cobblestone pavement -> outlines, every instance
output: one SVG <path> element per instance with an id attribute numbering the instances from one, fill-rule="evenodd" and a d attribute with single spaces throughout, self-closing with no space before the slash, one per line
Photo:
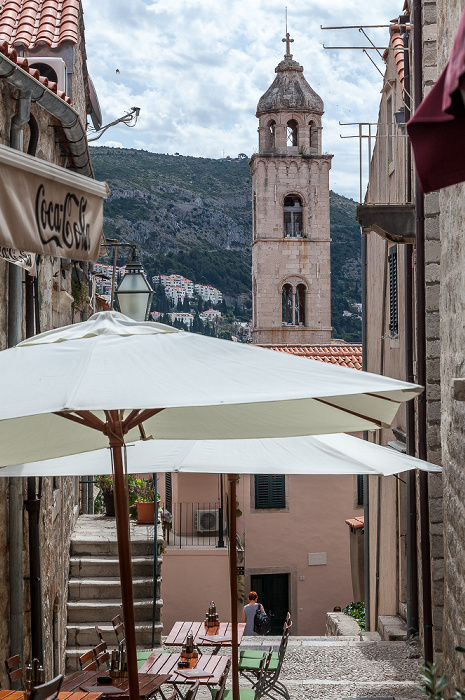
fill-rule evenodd
<path id="1" fill-rule="evenodd" d="M 414 643 L 371 641 L 361 641 L 357 638 L 320 638 L 290 637 L 281 675 L 281 679 L 287 688 L 291 700 L 343 700 L 347 698 L 380 697 L 398 700 L 417 700 L 425 696 L 415 688 L 418 684 L 419 668 L 422 662 L 418 645 Z M 268 638 L 264 641 L 251 638 L 243 641 L 241 648 L 267 649 L 271 645 L 278 649 L 280 638 Z M 198 700 L 210 700 L 210 693 L 205 689 L 201 689 L 197 696 Z M 249 683 L 241 680 L 241 687 L 250 687 Z"/>

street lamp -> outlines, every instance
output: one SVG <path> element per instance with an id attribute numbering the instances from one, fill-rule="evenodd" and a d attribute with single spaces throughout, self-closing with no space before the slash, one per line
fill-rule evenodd
<path id="1" fill-rule="evenodd" d="M 136 260 L 136 253 L 133 247 L 132 258 L 131 262 L 126 264 L 126 272 L 116 290 L 115 295 L 118 301 L 119 308 L 122 313 L 136 321 L 146 321 L 150 310 L 153 291 L 145 276 L 142 264 Z"/>

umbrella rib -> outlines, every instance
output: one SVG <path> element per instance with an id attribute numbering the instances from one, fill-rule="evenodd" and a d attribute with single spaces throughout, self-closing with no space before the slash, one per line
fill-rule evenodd
<path id="1" fill-rule="evenodd" d="M 346 408 L 341 407 L 336 404 L 331 403 L 330 401 L 319 398 L 315 398 L 315 401 L 320 402 L 331 407 L 339 410 L 349 414 L 365 420 L 382 428 L 385 425 L 380 421 L 372 417 L 364 415 Z"/>
<path id="2" fill-rule="evenodd" d="M 165 409 L 159 408 L 157 409 L 149 409 L 139 412 L 134 416 L 132 416 L 133 411 L 124 422 L 122 428 L 123 426 L 123 433 L 126 434 L 132 429 L 136 427 L 142 423 Z"/>
<path id="3" fill-rule="evenodd" d="M 99 419 L 95 415 L 88 411 L 80 411 L 75 413 L 61 412 L 55 412 L 56 415 L 77 423 L 86 427 L 89 427 L 96 430 L 100 432 L 104 432 L 104 428 L 105 424 Z"/>

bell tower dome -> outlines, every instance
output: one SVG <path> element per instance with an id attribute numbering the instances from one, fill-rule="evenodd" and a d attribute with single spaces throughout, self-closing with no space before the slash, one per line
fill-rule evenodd
<path id="1" fill-rule="evenodd" d="M 331 342 L 330 283 L 329 176 L 332 156 L 322 153 L 322 128 L 323 102 L 304 78 L 303 69 L 290 52 L 290 45 L 293 41 L 286 32 L 286 54 L 275 70 L 275 80 L 258 102 L 256 115 L 259 120 L 259 151 L 252 156 L 250 163 L 253 193 L 252 281 L 253 285 L 253 342 L 263 344 L 306 344 Z"/>

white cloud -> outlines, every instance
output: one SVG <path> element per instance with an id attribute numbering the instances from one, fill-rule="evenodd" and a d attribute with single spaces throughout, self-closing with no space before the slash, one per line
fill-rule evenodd
<path id="1" fill-rule="evenodd" d="M 281 0 L 155 0 L 84 0 L 88 66 L 97 90 L 105 124 L 119 117 L 134 105 L 142 109 L 135 128 L 120 126 L 111 128 L 111 144 L 162 152 L 215 158 L 244 152 L 250 155 L 257 147 L 256 103 L 274 79 L 274 69 L 284 53 L 284 12 Z M 358 127 L 340 127 L 338 122 L 376 122 L 381 77 L 363 52 L 354 50 L 324 50 L 323 44 L 335 46 L 360 46 L 368 43 L 358 30 L 322 31 L 319 26 L 358 25 L 363 18 L 364 24 L 386 24 L 401 11 L 403 3 L 392 0 L 375 0 L 363 8 L 362 18 L 359 0 L 295 0 L 288 19 L 294 57 L 304 66 L 306 79 L 325 102 L 323 150 L 334 154 L 330 187 L 337 192 L 359 199 L 358 141 L 339 137 L 357 133 Z M 388 29 L 368 30 L 370 38 L 379 46 L 387 45 Z M 381 59 L 371 52 L 380 68 L 384 69 Z"/>

